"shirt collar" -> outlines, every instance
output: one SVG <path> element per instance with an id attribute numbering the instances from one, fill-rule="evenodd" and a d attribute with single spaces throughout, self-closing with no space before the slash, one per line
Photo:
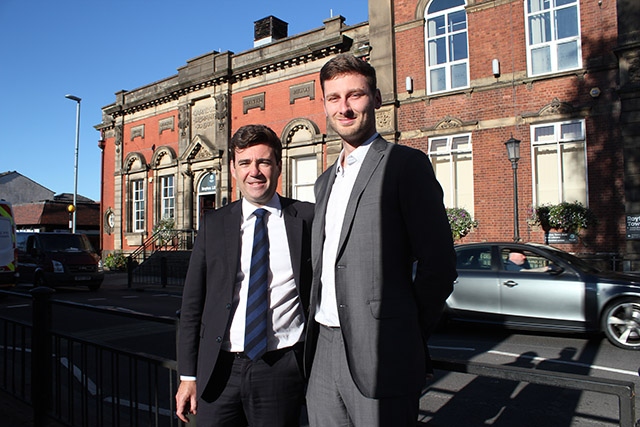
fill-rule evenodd
<path id="1" fill-rule="evenodd" d="M 362 161 L 366 155 L 371 144 L 379 135 L 376 131 L 369 139 L 359 146 L 354 150 L 347 156 L 346 161 L 347 165 L 349 166 Z M 342 160 L 345 154 L 345 150 L 343 149 L 340 154 L 338 160 L 336 168 L 336 174 L 343 173 Z"/>
<path id="2" fill-rule="evenodd" d="M 270 201 L 263 206 L 257 206 L 248 201 L 246 198 L 242 198 L 242 214 L 244 221 L 247 221 L 253 214 L 256 209 L 262 208 L 268 211 L 272 215 L 277 215 L 279 218 L 282 214 L 282 209 L 279 194 L 275 192 Z"/>

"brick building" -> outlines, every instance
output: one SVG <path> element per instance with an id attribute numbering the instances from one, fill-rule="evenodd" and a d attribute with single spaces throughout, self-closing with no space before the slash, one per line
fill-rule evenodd
<path id="1" fill-rule="evenodd" d="M 284 146 L 281 194 L 312 201 L 312 182 L 339 154 L 340 142 L 326 128 L 317 71 L 331 56 L 347 50 L 375 65 L 384 103 L 377 115 L 378 129 L 387 139 L 428 152 L 444 190 L 446 207 L 462 207 L 470 211 L 480 224 L 464 241 L 509 240 L 514 236 L 514 174 L 503 143 L 512 137 L 521 141 L 517 172 L 518 230 L 521 240 L 544 242 L 544 232 L 528 223 L 532 206 L 578 201 L 592 209 L 600 220 L 598 226 L 585 231 L 579 243 L 558 242 L 564 250 L 586 254 L 614 254 L 625 257 L 625 268 L 640 269 L 640 241 L 627 237 L 626 220 L 640 215 L 640 198 L 638 110 L 639 63 L 638 3 L 631 0 L 563 0 L 378 0 L 369 2 L 369 22 L 346 27 L 341 16 L 327 19 L 320 28 L 288 37 L 287 24 L 272 16 L 256 22 L 254 49 L 239 53 L 211 52 L 188 61 L 176 75 L 134 90 L 117 92 L 116 102 L 103 108 L 100 145 L 103 151 L 102 225 L 104 251 L 132 251 L 150 235 L 156 222 L 165 217 L 174 218 L 178 229 L 196 229 L 201 211 L 226 204 L 239 196 L 229 176 L 227 146 L 231 133 L 246 123 L 264 123 L 280 134 Z"/>

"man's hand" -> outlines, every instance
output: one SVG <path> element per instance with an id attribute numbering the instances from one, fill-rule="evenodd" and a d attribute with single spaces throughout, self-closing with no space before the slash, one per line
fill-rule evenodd
<path id="1" fill-rule="evenodd" d="M 176 413 L 179 419 L 186 423 L 190 422 L 186 416 L 190 413 L 195 415 L 197 412 L 197 404 L 196 381 L 184 381 L 183 379 L 180 383 L 176 396 Z"/>

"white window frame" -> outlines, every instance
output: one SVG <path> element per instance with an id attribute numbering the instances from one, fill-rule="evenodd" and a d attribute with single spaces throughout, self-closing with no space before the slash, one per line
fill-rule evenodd
<path id="1" fill-rule="evenodd" d="M 315 202 L 315 197 L 313 191 L 314 184 L 317 177 L 317 156 L 314 154 L 306 156 L 297 156 L 291 158 L 291 180 L 292 198 L 305 201 Z M 309 160 L 313 165 L 313 172 L 314 178 L 306 181 L 300 180 L 299 167 L 301 163 Z M 309 190 L 311 190 L 310 195 L 312 197 L 307 197 Z"/>
<path id="2" fill-rule="evenodd" d="M 452 0 L 432 0 L 428 5 L 425 11 L 425 25 L 424 29 L 425 43 L 425 47 L 427 94 L 433 94 L 464 89 L 470 87 L 468 20 L 465 8 L 466 1 L 461 5 L 430 13 L 429 10 L 434 3 L 450 1 Z M 464 34 L 467 52 L 465 58 L 456 60 L 451 60 L 452 52 L 452 38 Z M 430 65 L 431 53 L 430 47 L 438 40 L 444 39 L 444 49 L 446 57 L 445 62 L 437 64 Z M 444 89 L 432 90 L 432 72 L 444 68 L 445 78 L 445 85 Z M 452 87 L 452 70 L 464 65 L 466 78 L 466 84 L 454 87 Z M 449 20 L 451 16 L 460 12 L 464 13 L 465 19 L 464 29 L 453 29 Z M 430 35 L 429 27 L 439 18 L 444 18 L 443 33 Z"/>
<path id="3" fill-rule="evenodd" d="M 471 158 L 471 167 L 473 171 L 473 159 L 472 136 L 471 132 L 459 134 L 431 137 L 428 141 L 428 155 L 433 165 L 435 161 L 434 169 L 437 169 L 437 163 L 434 158 L 446 158 L 451 166 L 456 162 L 455 156 L 468 154 Z M 454 190 L 445 193 L 445 205 L 450 208 L 465 208 L 473 217 L 474 209 L 473 172 L 471 175 L 472 182 L 470 183 L 471 193 L 471 201 L 470 206 L 459 204 L 458 186 L 456 184 L 457 176 L 455 172 L 456 168 L 449 166 L 449 182 L 444 187 Z M 459 149 L 453 148 L 454 139 L 467 138 L 468 142 L 464 149 Z M 434 151 L 433 142 L 438 142 L 446 140 L 446 151 Z"/>
<path id="4" fill-rule="evenodd" d="M 536 163 L 537 159 L 536 154 L 536 147 L 555 145 L 557 156 L 557 170 L 558 180 L 557 184 L 558 194 L 557 202 L 575 202 L 576 200 L 568 200 L 565 191 L 565 186 L 563 180 L 564 172 L 567 168 L 563 164 L 561 153 L 562 144 L 575 143 L 583 143 L 584 167 L 585 200 L 578 200 L 588 207 L 589 195 L 588 169 L 587 148 L 585 119 L 575 119 L 556 122 L 532 125 L 530 129 L 531 135 L 531 145 L 532 191 L 532 199 L 534 207 L 547 203 L 540 202 L 537 188 Z M 580 137 L 562 137 L 562 125 L 580 124 Z M 543 140 L 538 140 L 536 136 L 536 130 L 544 127 L 553 128 L 553 133 L 549 135 Z"/>
<path id="5" fill-rule="evenodd" d="M 529 76 L 537 76 L 578 69 L 582 68 L 581 30 L 580 19 L 580 4 L 579 0 L 562 0 L 566 4 L 556 5 L 561 0 L 524 0 L 525 30 L 526 36 L 527 58 L 527 70 Z M 558 38 L 558 13 L 565 12 L 572 8 L 575 8 L 577 31 L 576 35 Z M 561 46 L 575 42 L 576 46 L 577 63 L 573 66 L 562 68 L 559 67 L 560 60 L 558 51 Z M 549 40 L 532 40 L 532 20 L 547 14 L 549 29 Z M 550 69 L 538 72 L 534 72 L 534 52 L 541 49 L 548 49 L 549 53 Z M 542 10 L 536 11 L 531 11 L 531 5 L 533 1 L 540 1 L 544 3 Z M 539 37 L 544 38 L 541 33 Z"/>
<path id="6" fill-rule="evenodd" d="M 131 193 L 132 197 L 131 204 L 131 224 L 133 232 L 140 232 L 145 231 L 145 198 L 144 179 L 136 179 L 131 181 Z"/>
<path id="7" fill-rule="evenodd" d="M 165 175 L 161 177 L 161 189 L 160 187 L 161 195 L 161 219 L 165 219 L 169 218 L 174 219 L 175 217 L 175 180 L 174 175 Z"/>

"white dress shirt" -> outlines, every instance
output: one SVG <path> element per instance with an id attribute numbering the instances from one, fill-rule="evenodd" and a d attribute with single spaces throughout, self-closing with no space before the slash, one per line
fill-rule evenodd
<path id="1" fill-rule="evenodd" d="M 269 212 L 265 217 L 269 238 L 269 285 L 268 296 L 269 300 L 268 325 L 267 332 L 268 336 L 267 351 L 288 347 L 297 343 L 302 339 L 304 326 L 304 315 L 294 277 L 284 219 L 279 197 L 277 193 L 263 208 Z M 246 307 L 255 222 L 254 210 L 259 209 L 243 198 L 242 203 L 241 244 L 241 256 L 234 289 L 233 304 L 233 315 L 230 328 L 226 335 L 222 346 L 223 350 L 234 352 L 244 352 Z"/>
<path id="2" fill-rule="evenodd" d="M 325 216 L 325 237 L 323 249 L 323 254 L 321 280 L 320 299 L 315 318 L 317 322 L 326 326 L 335 327 L 340 327 L 337 306 L 335 283 L 335 267 L 340 236 L 345 213 L 352 190 L 364 159 L 370 147 L 371 143 L 378 136 L 377 132 L 367 141 L 355 149 L 343 163 L 345 152 L 343 148 L 336 165 L 335 171 L 336 175 L 328 201 Z"/>

